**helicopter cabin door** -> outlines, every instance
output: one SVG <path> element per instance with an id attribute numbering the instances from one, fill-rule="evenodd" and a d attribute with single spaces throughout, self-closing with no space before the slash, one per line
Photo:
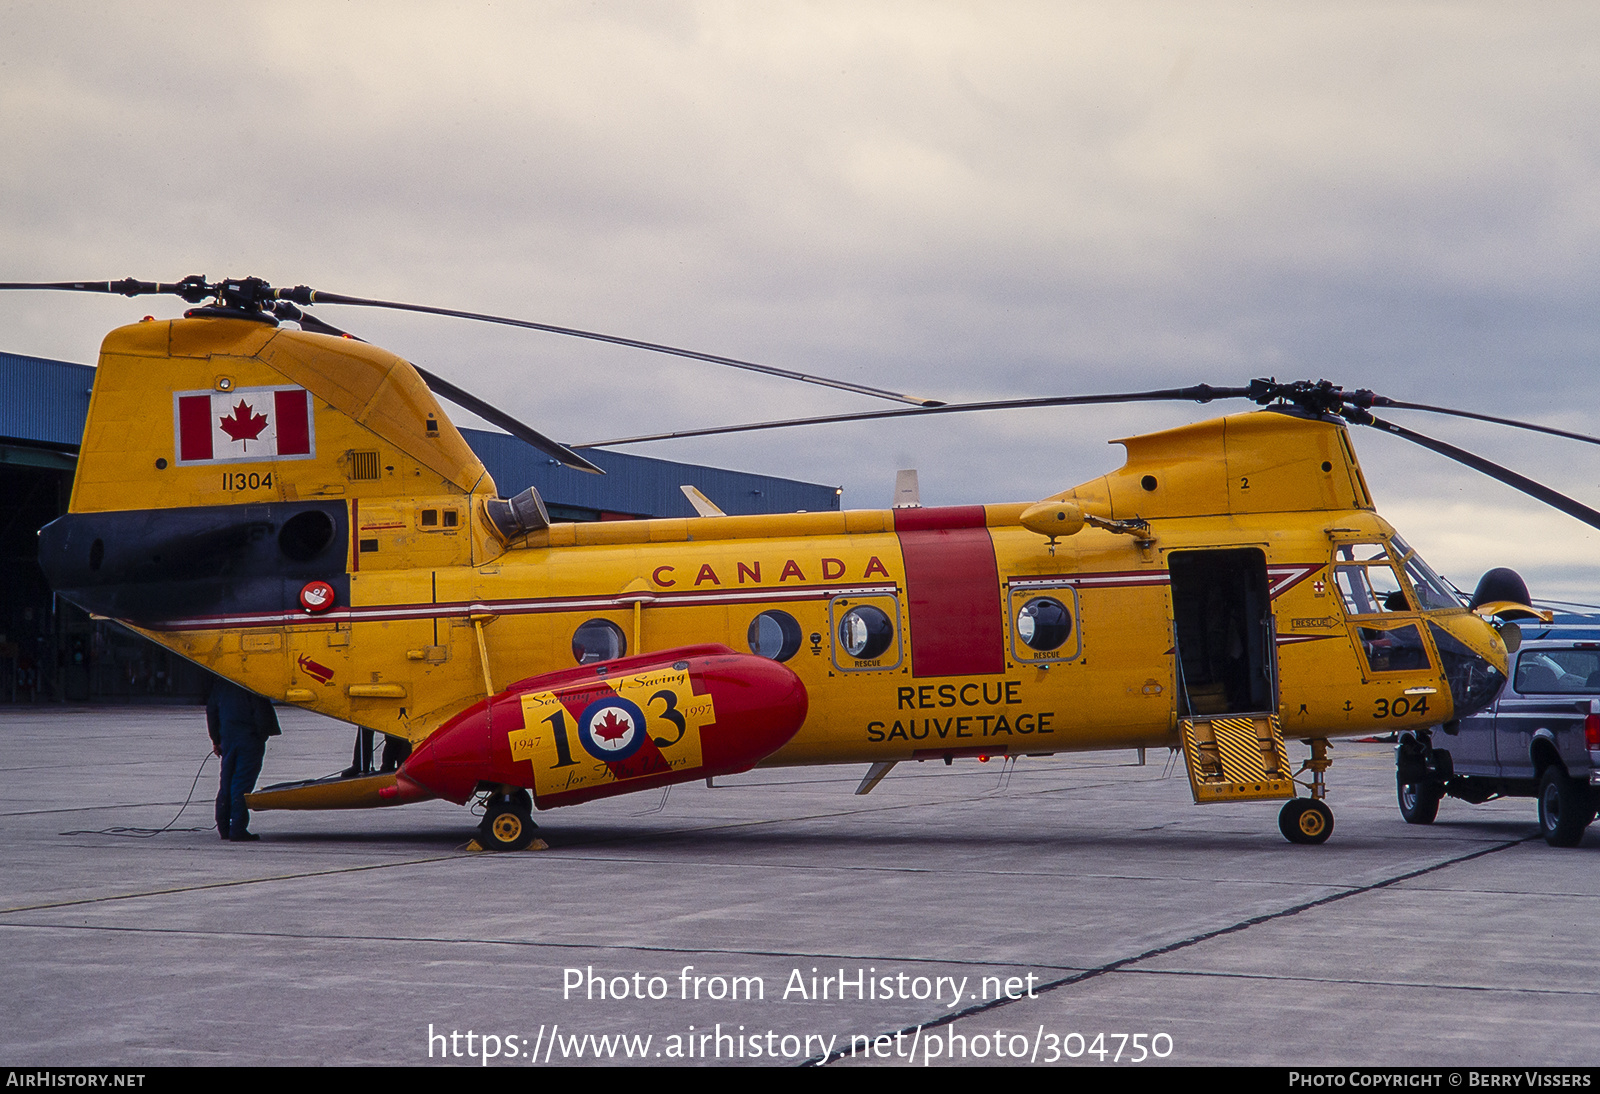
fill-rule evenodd
<path id="1" fill-rule="evenodd" d="M 1175 690 L 1191 787 L 1197 802 L 1293 797 L 1294 790 L 1277 714 L 1275 638 L 1264 552 L 1256 548 L 1174 551 L 1168 559 L 1173 617 Z"/>

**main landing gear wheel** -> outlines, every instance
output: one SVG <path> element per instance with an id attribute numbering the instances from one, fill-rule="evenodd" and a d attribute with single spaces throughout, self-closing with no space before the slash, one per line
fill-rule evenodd
<path id="1" fill-rule="evenodd" d="M 1420 825 L 1431 824 L 1435 820 L 1440 802 L 1443 796 L 1443 788 L 1434 783 L 1408 783 L 1401 781 L 1398 785 L 1398 805 L 1403 818 L 1407 823 Z"/>
<path id="2" fill-rule="evenodd" d="M 1319 844 L 1325 842 L 1333 830 L 1334 820 L 1332 812 L 1322 801 L 1309 798 L 1297 798 L 1289 800 L 1280 812 L 1279 824 L 1282 834 L 1293 844 Z"/>
<path id="3" fill-rule="evenodd" d="M 1588 788 L 1577 781 L 1568 777 L 1559 766 L 1551 766 L 1545 773 L 1539 786 L 1538 811 L 1541 834 L 1551 847 L 1575 847 L 1582 839 L 1584 832 L 1594 813 Z"/>
<path id="4" fill-rule="evenodd" d="M 518 851 L 526 848 L 535 838 L 536 826 L 531 819 L 531 800 L 525 792 L 519 792 L 509 796 L 496 795 L 489 800 L 480 828 L 485 848 L 496 851 Z"/>

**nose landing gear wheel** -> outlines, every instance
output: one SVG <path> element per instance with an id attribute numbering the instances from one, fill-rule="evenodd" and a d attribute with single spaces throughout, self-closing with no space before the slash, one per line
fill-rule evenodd
<path id="1" fill-rule="evenodd" d="M 1296 798 L 1288 801 L 1280 812 L 1279 821 L 1280 831 L 1289 842 L 1299 844 L 1320 844 L 1326 841 L 1333 830 L 1334 820 L 1332 812 L 1322 801 L 1309 798 Z"/>
<path id="2" fill-rule="evenodd" d="M 525 849 L 535 838 L 536 826 L 531 819 L 531 811 L 524 802 L 526 795 L 491 798 L 480 826 L 483 842 L 487 849 L 497 851 L 515 851 Z"/>

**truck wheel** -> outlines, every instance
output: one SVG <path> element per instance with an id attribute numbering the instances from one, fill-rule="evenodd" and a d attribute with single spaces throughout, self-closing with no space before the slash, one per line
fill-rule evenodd
<path id="1" fill-rule="evenodd" d="M 1589 798 L 1588 788 L 1568 777 L 1558 765 L 1553 765 L 1545 771 L 1539 787 L 1538 810 L 1541 833 L 1548 844 L 1554 847 L 1571 847 L 1579 843 L 1593 814 L 1593 806 Z"/>
<path id="2" fill-rule="evenodd" d="M 1443 788 L 1435 783 L 1408 783 L 1401 780 L 1398 784 L 1398 802 L 1401 815 L 1407 823 L 1420 825 L 1431 824 L 1436 818 L 1438 807 L 1443 795 Z"/>

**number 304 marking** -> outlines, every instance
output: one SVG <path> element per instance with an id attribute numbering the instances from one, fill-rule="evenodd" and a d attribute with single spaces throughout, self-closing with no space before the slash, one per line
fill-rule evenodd
<path id="1" fill-rule="evenodd" d="M 1376 710 L 1373 717 L 1377 719 L 1410 715 L 1425 715 L 1428 711 L 1428 697 L 1424 695 L 1414 698 L 1403 696 L 1391 700 L 1382 698 L 1374 700 Z"/>

